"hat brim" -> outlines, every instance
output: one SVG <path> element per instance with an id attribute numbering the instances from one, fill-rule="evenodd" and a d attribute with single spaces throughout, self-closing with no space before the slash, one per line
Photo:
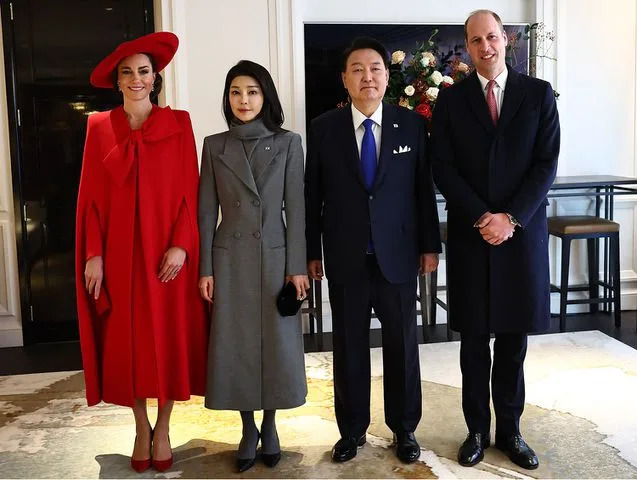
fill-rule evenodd
<path id="1" fill-rule="evenodd" d="M 155 32 L 121 44 L 110 54 L 101 61 L 95 68 L 91 74 L 90 79 L 90 83 L 94 86 L 100 88 L 113 88 L 113 73 L 119 63 L 125 58 L 134 54 L 145 53 L 152 55 L 155 62 L 156 72 L 162 71 L 172 59 L 176 52 L 178 47 L 179 41 L 177 36 L 170 32 Z"/>

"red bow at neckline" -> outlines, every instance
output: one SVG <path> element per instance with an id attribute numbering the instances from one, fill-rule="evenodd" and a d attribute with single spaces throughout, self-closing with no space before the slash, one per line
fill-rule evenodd
<path id="1" fill-rule="evenodd" d="M 162 108 L 154 106 L 151 113 L 140 129 L 131 130 L 122 106 L 113 110 L 112 117 L 113 129 L 118 140 L 116 144 L 104 158 L 103 163 L 118 186 L 122 187 L 125 183 L 135 159 L 135 150 L 142 144 L 156 142 L 181 132 L 181 128 L 170 107 Z"/>

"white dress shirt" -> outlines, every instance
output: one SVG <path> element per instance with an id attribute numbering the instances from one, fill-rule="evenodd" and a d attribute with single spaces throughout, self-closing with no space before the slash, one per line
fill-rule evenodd
<path id="1" fill-rule="evenodd" d="M 360 159 L 362 140 L 364 135 L 365 129 L 363 122 L 368 118 L 355 107 L 352 102 L 351 108 L 354 130 Z M 376 156 L 378 161 L 380 153 L 382 122 L 382 114 L 383 104 L 382 100 L 374 113 L 369 117 L 373 122 L 372 131 L 374 135 L 376 146 Z"/>
<path id="2" fill-rule="evenodd" d="M 496 83 L 493 89 L 497 106 L 498 116 L 500 115 L 506 82 L 508 77 L 508 69 L 506 68 L 494 79 Z M 484 77 L 476 72 L 482 88 L 486 100 L 487 94 L 487 85 L 489 80 Z"/>

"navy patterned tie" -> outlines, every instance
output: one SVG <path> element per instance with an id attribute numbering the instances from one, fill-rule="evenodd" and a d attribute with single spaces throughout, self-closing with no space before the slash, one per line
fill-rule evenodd
<path id="1" fill-rule="evenodd" d="M 376 144 L 372 128 L 374 123 L 372 119 L 366 118 L 363 123 L 365 130 L 362 141 L 361 150 L 361 166 L 363 177 L 367 190 L 371 191 L 376 177 L 377 163 Z"/>

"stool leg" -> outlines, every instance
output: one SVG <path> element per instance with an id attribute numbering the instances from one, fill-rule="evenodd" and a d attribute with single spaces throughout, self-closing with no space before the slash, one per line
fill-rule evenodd
<path id="1" fill-rule="evenodd" d="M 561 279 L 560 284 L 560 332 L 564 332 L 565 328 L 565 322 L 567 305 L 568 289 L 569 264 L 570 258 L 570 239 L 566 237 L 562 237 Z"/>
<path id="2" fill-rule="evenodd" d="M 423 343 L 427 342 L 426 326 L 429 321 L 429 313 L 427 300 L 431 298 L 431 287 L 430 278 L 427 274 L 418 276 L 418 297 L 421 319 L 422 334 L 423 338 Z M 429 288 L 429 291 L 426 289 Z"/>
<path id="3" fill-rule="evenodd" d="M 448 256 L 446 249 L 445 254 L 447 255 L 445 263 L 446 283 L 446 311 L 447 319 L 446 324 L 447 340 L 452 342 L 453 338 L 453 332 L 450 326 L 450 317 L 451 319 L 450 313 L 451 309 L 449 281 L 450 275 L 449 277 Z"/>
<path id="4" fill-rule="evenodd" d="M 321 290 L 321 281 L 314 281 L 314 307 L 316 310 L 316 330 L 319 335 L 320 340 L 321 344 L 321 349 L 323 344 L 323 293 Z"/>
<path id="5" fill-rule="evenodd" d="M 429 308 L 429 325 L 436 325 L 437 309 L 437 279 L 437 270 L 430 273 L 430 290 L 429 301 L 430 299 Z"/>
<path id="6" fill-rule="evenodd" d="M 615 327 L 620 328 L 621 326 L 621 295 L 620 272 L 620 261 L 619 238 L 619 233 L 617 232 L 611 236 L 610 245 L 611 249 L 610 256 L 610 260 L 612 272 L 612 293 L 614 302 L 614 313 Z"/>
<path id="7" fill-rule="evenodd" d="M 314 280 L 310 279 L 309 283 L 310 287 L 307 293 L 308 305 L 309 315 L 308 313 L 309 323 L 309 333 L 313 336 L 315 332 L 315 325 L 314 302 L 314 287 L 313 289 Z"/>
<path id="8" fill-rule="evenodd" d="M 599 243 L 598 239 L 590 238 L 587 241 L 588 267 L 589 271 L 589 299 L 599 299 L 599 268 L 598 253 Z M 589 303 L 589 309 L 590 313 L 596 313 L 599 309 L 599 303 Z"/>

